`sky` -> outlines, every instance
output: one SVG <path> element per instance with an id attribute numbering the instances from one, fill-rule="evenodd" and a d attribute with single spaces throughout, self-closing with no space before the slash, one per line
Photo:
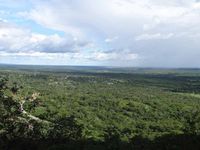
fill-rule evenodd
<path id="1" fill-rule="evenodd" d="M 0 0 L 0 63 L 7 64 L 22 64 L 45 65 L 57 65 L 100 66 L 144 67 L 200 67 L 200 1 L 196 0 L 102 0 Z"/>

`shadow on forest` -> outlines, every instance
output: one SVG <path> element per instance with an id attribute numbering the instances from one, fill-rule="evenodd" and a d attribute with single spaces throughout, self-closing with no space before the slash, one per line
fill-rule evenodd
<path id="1" fill-rule="evenodd" d="M 0 140 L 0 149 L 5 150 L 191 150 L 199 150 L 200 148 L 200 136 L 194 135 L 169 135 L 162 137 L 154 139 L 156 140 L 151 141 L 147 139 L 145 139 L 141 137 L 136 137 L 132 139 L 130 143 L 123 142 L 118 138 L 113 139 L 109 139 L 104 142 L 100 142 L 91 140 L 74 141 L 70 141 L 66 139 L 48 139 L 44 140 L 18 139 L 10 141 L 7 140 L 2 138 Z"/>

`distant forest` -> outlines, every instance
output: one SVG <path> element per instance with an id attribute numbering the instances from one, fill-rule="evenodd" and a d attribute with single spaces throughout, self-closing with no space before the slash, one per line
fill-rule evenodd
<path id="1" fill-rule="evenodd" d="M 130 68 L 80 67 L 16 66 L 8 66 L 0 65 L 0 149 L 5 150 L 108 150 L 200 150 L 200 70 L 196 69 L 172 69 Z"/>

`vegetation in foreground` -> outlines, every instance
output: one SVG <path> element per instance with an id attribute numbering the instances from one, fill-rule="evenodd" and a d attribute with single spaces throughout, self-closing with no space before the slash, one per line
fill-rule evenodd
<path id="1" fill-rule="evenodd" d="M 27 149 L 41 150 L 46 149 L 52 150 L 67 149 L 83 149 L 87 150 L 100 149 L 106 149 L 113 150 L 117 149 L 156 150 L 166 149 L 167 150 L 191 149 L 196 150 L 200 149 L 200 96 L 200 75 L 199 70 L 185 71 L 176 71 L 171 72 L 164 70 L 159 71 L 151 70 L 139 72 L 132 72 L 122 73 L 113 71 L 69 71 L 61 70 L 57 71 L 49 70 L 29 70 L 11 69 L 9 70 L 1 69 L 0 75 L 0 149 L 16 150 Z"/>

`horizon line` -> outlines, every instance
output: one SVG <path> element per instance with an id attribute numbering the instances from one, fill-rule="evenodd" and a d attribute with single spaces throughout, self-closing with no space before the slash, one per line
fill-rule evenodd
<path id="1" fill-rule="evenodd" d="M 45 64 L 20 64 L 4 63 L 0 63 L 0 66 L 42 66 L 57 67 L 90 67 L 105 68 L 109 69 L 110 67 L 110 69 L 113 68 L 128 68 L 143 69 L 200 69 L 200 67 L 163 67 L 149 66 L 145 66 L 147 67 L 143 66 L 105 66 L 101 65 L 103 66 L 99 65 L 64 65 L 60 64 L 62 65 Z"/>

